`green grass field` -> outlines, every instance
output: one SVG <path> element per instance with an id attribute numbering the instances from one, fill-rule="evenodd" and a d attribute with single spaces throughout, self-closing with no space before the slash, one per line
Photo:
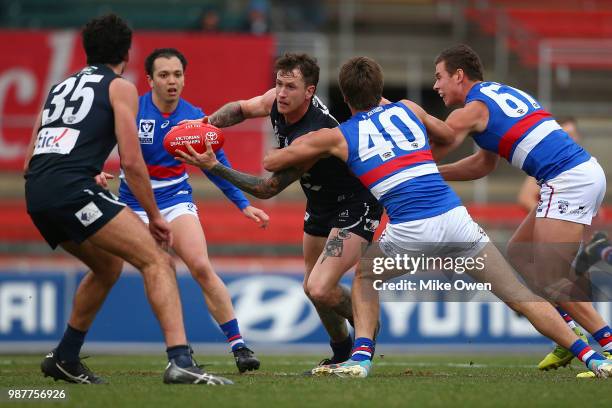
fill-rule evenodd
<path id="1" fill-rule="evenodd" d="M 40 355 L 0 355 L 0 406 L 55 406 L 116 408 L 121 407 L 186 407 L 190 406 L 213 407 L 306 407 L 329 406 L 347 407 L 354 406 L 383 407 L 464 406 L 468 407 L 567 406 L 583 407 L 612 406 L 612 380 L 579 380 L 574 377 L 583 368 L 575 362 L 573 367 L 550 372 L 540 372 L 535 368 L 539 355 L 514 355 L 504 356 L 467 354 L 458 356 L 406 355 L 377 357 L 373 375 L 366 379 L 312 378 L 299 375 L 318 359 L 314 356 L 260 356 L 263 368 L 254 374 L 237 375 L 231 356 L 199 356 L 196 360 L 208 371 L 226 376 L 235 381 L 236 385 L 223 387 L 178 385 L 169 386 L 162 383 L 164 356 L 94 356 L 86 360 L 90 368 L 107 379 L 111 385 L 97 386 L 82 386 L 56 382 L 42 376 L 39 371 Z M 8 402 L 6 394 L 8 388 L 35 389 L 63 388 L 68 395 L 68 401 L 55 404 L 39 402 L 20 403 Z"/>

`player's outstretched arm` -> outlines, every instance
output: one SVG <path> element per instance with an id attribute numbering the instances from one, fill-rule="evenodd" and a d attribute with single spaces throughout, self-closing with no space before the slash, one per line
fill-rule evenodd
<path id="1" fill-rule="evenodd" d="M 275 98 L 275 89 L 271 89 L 264 94 L 247 100 L 236 101 L 228 103 L 212 114 L 208 118 L 208 123 L 220 128 L 232 126 L 249 118 L 265 117 L 270 114 Z"/>
<path id="2" fill-rule="evenodd" d="M 438 166 L 439 171 L 443 178 L 448 181 L 460 181 L 475 180 L 484 177 L 493 171 L 497 165 L 499 157 L 497 154 L 481 149 L 479 151 L 465 158 L 450 164 Z"/>
<path id="3" fill-rule="evenodd" d="M 445 122 L 454 133 L 453 138 L 450 143 L 443 144 L 433 140 L 432 147 L 432 153 L 436 161 L 443 159 L 449 153 L 461 145 L 468 135 L 474 132 L 481 132 L 485 130 L 488 122 L 488 111 L 485 105 L 480 102 L 476 101 L 470 103 L 463 108 L 454 110 L 448 117 Z"/>
<path id="4" fill-rule="evenodd" d="M 149 217 L 149 228 L 152 234 L 159 242 L 171 245 L 172 236 L 170 228 L 161 215 L 155 201 L 147 169 L 143 158 L 138 139 L 136 124 L 136 118 L 138 110 L 138 96 L 136 86 L 121 77 L 112 81 L 109 88 L 109 95 L 114 114 L 115 126 L 115 132 L 117 139 L 121 165 L 124 171 L 127 183 L 133 193 Z"/>
<path id="5" fill-rule="evenodd" d="M 268 178 L 264 178 L 241 172 L 228 167 L 218 163 L 208 171 L 227 180 L 243 191 L 261 199 L 268 199 L 278 194 L 295 181 L 299 179 L 304 172 L 304 170 L 293 167 L 278 171 L 274 173 Z"/>
<path id="6" fill-rule="evenodd" d="M 178 157 L 175 158 L 184 163 L 196 166 L 228 181 L 237 187 L 241 190 L 261 199 L 267 199 L 276 195 L 285 189 L 289 185 L 300 178 L 300 177 L 307 169 L 311 167 L 312 163 L 306 165 L 299 168 L 293 167 L 276 172 L 267 178 L 259 177 L 238 171 L 219 162 L 211 148 L 209 142 L 207 142 L 207 149 L 204 153 L 198 154 L 189 144 L 187 147 L 191 154 L 187 154 L 177 149 Z"/>
<path id="7" fill-rule="evenodd" d="M 265 169 L 269 171 L 276 172 L 294 166 L 301 166 L 323 157 L 331 156 L 335 156 L 345 161 L 348 159 L 348 147 L 344 138 L 341 132 L 338 128 L 324 128 L 307 134 L 297 139 L 287 147 L 269 152 L 264 159 L 263 164 Z"/>

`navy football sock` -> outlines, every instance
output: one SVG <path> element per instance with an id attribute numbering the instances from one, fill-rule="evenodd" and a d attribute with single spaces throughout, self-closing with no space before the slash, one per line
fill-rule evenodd
<path id="1" fill-rule="evenodd" d="M 347 360 L 350 358 L 353 345 L 352 337 L 348 334 L 347 338 L 339 342 L 329 342 L 333 352 L 332 360 L 342 362 Z"/>
<path id="2" fill-rule="evenodd" d="M 87 332 L 75 329 L 68 324 L 64 334 L 57 348 L 57 355 L 60 360 L 68 362 L 75 362 L 79 360 L 79 354 Z"/>
<path id="3" fill-rule="evenodd" d="M 182 368 L 187 368 L 193 366 L 193 362 L 191 354 L 191 348 L 187 345 L 179 345 L 170 347 L 166 349 L 168 360 L 174 360 L 177 365 Z"/>

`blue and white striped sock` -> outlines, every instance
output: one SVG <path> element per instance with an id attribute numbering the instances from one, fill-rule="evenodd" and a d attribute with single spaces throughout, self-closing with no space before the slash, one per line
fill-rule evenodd
<path id="1" fill-rule="evenodd" d="M 570 328 L 573 329 L 577 327 L 576 323 L 575 322 L 572 318 L 565 310 L 558 306 L 557 305 L 556 309 L 561 316 L 565 321 Z"/>
<path id="2" fill-rule="evenodd" d="M 236 318 L 225 323 L 219 325 L 221 329 L 226 337 L 232 351 L 242 347 L 246 347 L 246 344 L 242 337 L 240 333 L 239 326 Z"/>
<path id="3" fill-rule="evenodd" d="M 598 342 L 604 351 L 612 353 L 612 330 L 609 326 L 605 326 L 593 334 L 593 338 Z"/>
<path id="4" fill-rule="evenodd" d="M 604 356 L 594 350 L 582 340 L 578 339 L 570 348 L 570 351 L 579 359 L 584 362 L 586 366 L 590 369 L 590 365 L 589 365 L 592 360 L 605 360 Z"/>
<path id="5" fill-rule="evenodd" d="M 351 360 L 356 361 L 372 360 L 374 353 L 375 345 L 372 339 L 366 338 L 361 337 L 356 339 L 355 340 L 354 345 L 351 357 Z"/>

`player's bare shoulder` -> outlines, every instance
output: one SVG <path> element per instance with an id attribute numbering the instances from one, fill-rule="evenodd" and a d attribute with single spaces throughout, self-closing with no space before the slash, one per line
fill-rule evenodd
<path id="1" fill-rule="evenodd" d="M 137 101 L 138 95 L 136 86 L 131 82 L 122 77 L 117 77 L 110 82 L 109 89 L 109 97 L 112 105 L 114 105 L 116 101 L 118 101 L 124 98 L 130 99 L 135 98 Z"/>
<path id="2" fill-rule="evenodd" d="M 410 109 L 417 117 L 423 121 L 424 121 L 427 115 L 427 113 L 421 106 L 414 102 L 410 100 L 406 99 L 403 99 L 399 101 Z"/>
<path id="3" fill-rule="evenodd" d="M 457 132 L 476 133 L 482 132 L 487 128 L 489 116 L 489 112 L 488 109 L 484 103 L 479 101 L 473 101 L 460 108 L 456 109 L 450 114 L 446 120 L 447 124 Z"/>
<path id="4" fill-rule="evenodd" d="M 489 111 L 486 104 L 480 101 L 476 100 L 468 103 L 462 108 L 457 110 L 461 112 L 461 115 L 467 123 L 471 124 L 471 130 L 474 132 L 480 132 L 484 131 L 487 127 L 489 118 Z"/>
<path id="5" fill-rule="evenodd" d="M 242 100 L 238 101 L 241 113 L 246 118 L 255 118 L 268 116 L 271 113 L 276 100 L 276 90 L 273 88 L 260 95 L 259 95 L 247 100 Z"/>

